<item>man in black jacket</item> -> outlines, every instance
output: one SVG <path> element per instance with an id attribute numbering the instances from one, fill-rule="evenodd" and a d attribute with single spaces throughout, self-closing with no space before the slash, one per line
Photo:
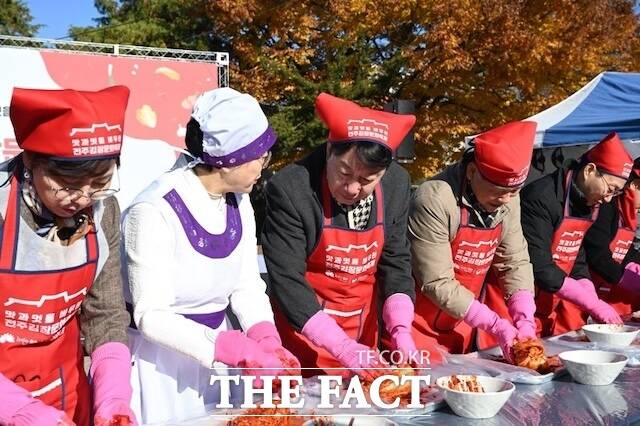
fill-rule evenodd
<path id="1" fill-rule="evenodd" d="M 322 93 L 316 101 L 317 113 L 329 129 L 328 143 L 319 147 L 306 158 L 281 170 L 270 181 L 267 187 L 267 211 L 262 240 L 276 322 L 285 347 L 297 355 L 303 367 L 346 368 L 361 376 L 370 378 L 382 372 L 366 369 L 382 367 L 379 355 L 372 349 L 377 343 L 378 319 L 376 302 L 378 295 L 384 300 L 382 316 L 387 330 L 392 336 L 394 347 L 405 360 L 416 350 L 411 334 L 415 294 L 410 272 L 410 250 L 406 235 L 410 185 L 408 173 L 392 160 L 392 154 L 416 121 L 414 116 L 392 114 L 361 107 L 354 103 Z M 302 370 L 306 375 L 319 374 L 310 370 Z"/>
<path id="2" fill-rule="evenodd" d="M 637 225 L 637 213 L 640 206 L 640 159 L 636 159 L 629 183 L 623 194 L 619 195 L 614 201 L 602 205 L 597 219 L 586 235 L 584 241 L 586 256 L 592 278 L 600 297 L 612 305 L 620 315 L 628 315 L 633 311 L 640 308 L 640 252 L 633 246 Z"/>
<path id="3" fill-rule="evenodd" d="M 609 323 L 621 323 L 620 317 L 611 306 L 598 298 L 587 267 L 582 242 L 587 231 L 597 216 L 600 204 L 609 201 L 623 189 L 631 171 L 632 161 L 618 137 L 615 133 L 609 135 L 593 148 L 583 155 L 579 162 L 571 162 L 555 172 L 539 179 L 526 186 L 521 193 L 522 221 L 524 235 L 528 243 L 537 292 L 536 299 L 536 320 L 541 330 L 542 337 L 559 334 L 580 328 L 584 323 L 583 312 L 592 315 L 597 321 Z"/>

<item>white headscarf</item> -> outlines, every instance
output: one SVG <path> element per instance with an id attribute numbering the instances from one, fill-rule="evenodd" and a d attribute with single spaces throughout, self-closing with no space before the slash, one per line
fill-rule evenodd
<path id="1" fill-rule="evenodd" d="M 203 155 L 202 162 L 218 167 L 232 167 L 259 158 L 272 147 L 276 139 L 275 133 L 271 128 L 257 100 L 248 94 L 244 94 L 230 88 L 220 88 L 204 93 L 197 99 L 191 116 L 198 122 L 203 133 Z"/>

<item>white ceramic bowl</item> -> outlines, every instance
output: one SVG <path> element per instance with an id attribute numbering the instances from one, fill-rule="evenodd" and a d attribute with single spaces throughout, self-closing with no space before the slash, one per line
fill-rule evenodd
<path id="1" fill-rule="evenodd" d="M 590 350 L 577 350 L 559 353 L 559 357 L 575 381 L 583 384 L 592 385 L 607 385 L 612 383 L 624 368 L 628 360 L 627 356 L 613 352 Z"/>
<path id="2" fill-rule="evenodd" d="M 383 417 L 367 416 L 361 416 L 355 415 L 351 416 L 347 415 L 332 415 L 328 416 L 316 415 L 322 420 L 318 421 L 314 420 L 309 420 L 303 423 L 303 426 L 331 425 L 340 426 L 385 426 L 397 426 L 397 423 Z"/>
<path id="3" fill-rule="evenodd" d="M 437 379 L 436 383 L 439 388 L 443 390 L 445 400 L 454 413 L 462 417 L 476 419 L 490 418 L 495 416 L 505 404 L 515 389 L 515 385 L 508 381 L 496 378 L 485 376 L 476 376 L 477 380 L 485 390 L 485 393 L 464 392 L 450 389 L 447 385 L 450 376 L 445 376 Z M 472 377 L 469 375 L 456 375 L 462 380 Z"/>
<path id="4" fill-rule="evenodd" d="M 606 324 L 590 324 L 582 327 L 583 331 L 590 341 L 615 346 L 629 346 L 636 338 L 640 332 L 640 328 L 626 325 Z"/>

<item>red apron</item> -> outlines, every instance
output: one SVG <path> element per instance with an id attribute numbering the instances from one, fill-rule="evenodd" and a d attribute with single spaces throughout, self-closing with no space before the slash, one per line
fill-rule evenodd
<path id="1" fill-rule="evenodd" d="M 569 197 L 572 173 L 570 170 L 565 177 L 565 190 L 564 213 L 563 218 L 553 235 L 552 243 L 550 248 L 555 264 L 569 276 L 573 268 L 585 235 L 587 231 L 596 219 L 599 211 L 599 206 L 595 206 L 589 219 L 571 217 L 569 213 Z M 580 329 L 586 322 L 586 316 L 579 307 L 572 303 L 561 299 L 552 293 L 536 288 L 536 308 L 535 318 L 541 337 L 546 337 L 565 333 L 569 331 Z"/>
<path id="2" fill-rule="evenodd" d="M 98 261 L 98 243 L 95 231 L 89 232 L 86 237 L 87 263 L 61 270 L 43 271 L 26 271 L 15 269 L 20 225 L 19 183 L 12 177 L 0 249 L 0 299 L 3 309 L 0 325 L 0 372 L 8 378 L 47 404 L 66 412 L 78 426 L 89 425 L 91 399 L 90 390 L 84 370 L 77 313 L 83 300 L 94 280 Z"/>
<path id="3" fill-rule="evenodd" d="M 509 313 L 504 296 L 503 292 L 498 284 L 498 280 L 494 273 L 490 272 L 488 275 L 485 285 L 484 303 L 492 310 L 502 318 L 505 318 L 513 322 Z M 497 346 L 499 343 L 495 336 L 482 330 L 478 329 L 476 341 L 478 350 L 483 350 Z"/>
<path id="4" fill-rule="evenodd" d="M 323 311 L 332 316 L 348 335 L 364 345 L 376 348 L 378 327 L 375 286 L 377 265 L 384 245 L 384 205 L 382 191 L 379 183 L 375 190 L 376 210 L 377 214 L 376 223 L 371 229 L 360 231 L 336 227 L 332 221 L 332 202 L 325 175 L 323 175 L 322 195 L 324 220 L 320 237 L 315 249 L 307 259 L 306 280 L 315 291 Z M 303 368 L 338 368 L 342 367 L 330 353 L 314 344 L 293 329 L 284 314 L 274 305 L 275 322 L 280 334 L 284 346 L 298 358 Z M 340 370 L 301 370 L 305 377 L 321 374 L 341 374 Z"/>
<path id="5" fill-rule="evenodd" d="M 493 228 L 480 228 L 469 226 L 469 212 L 464 206 L 460 206 L 460 225 L 455 237 L 451 244 L 451 248 L 455 277 L 458 282 L 473 293 L 477 299 L 482 299 L 483 285 L 487 274 L 492 264 L 493 258 L 501 237 L 502 223 Z M 430 299 L 423 294 L 419 284 L 416 279 L 416 295 L 415 316 L 413 324 L 413 334 L 418 350 L 428 350 L 431 354 L 430 362 L 435 363 L 441 361 L 441 356 L 435 348 L 438 344 L 443 346 L 451 353 L 467 353 L 473 349 L 473 341 L 474 329 L 463 321 L 449 315 Z"/>
<path id="6" fill-rule="evenodd" d="M 635 292 L 623 289 L 617 284 L 612 285 L 594 271 L 592 269 L 590 272 L 599 296 L 602 300 L 608 303 L 622 316 L 630 314 L 640 306 L 640 296 Z M 614 261 L 618 263 L 622 263 L 633 242 L 635 235 L 635 230 L 624 226 L 621 219 L 618 229 L 614 237 L 609 246 Z"/>

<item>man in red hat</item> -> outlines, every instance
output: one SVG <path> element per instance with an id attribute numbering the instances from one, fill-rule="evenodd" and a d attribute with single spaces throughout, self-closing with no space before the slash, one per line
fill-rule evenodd
<path id="1" fill-rule="evenodd" d="M 97 91 L 14 89 L 10 109 L 10 116 L 17 143 L 25 151 L 0 167 L 0 298 L 0 424 L 49 426 L 58 425 L 106 425 L 122 417 L 135 424 L 135 418 L 129 407 L 132 392 L 130 383 L 131 361 L 126 332 L 129 317 L 125 309 L 120 271 L 119 230 L 120 211 L 114 195 L 118 190 L 116 170 L 122 144 L 124 120 L 129 91 L 124 85 Z M 83 352 L 91 357 L 91 386 L 85 374 Z"/>
<path id="2" fill-rule="evenodd" d="M 364 108 L 352 102 L 322 93 L 316 99 L 316 112 L 329 130 L 328 143 L 320 146 L 306 158 L 281 170 L 270 181 L 267 187 L 267 210 L 262 239 L 264 256 L 269 274 L 271 299 L 274 306 L 276 324 L 284 345 L 299 359 L 303 368 L 344 368 L 369 379 L 383 371 L 369 369 L 383 366 L 376 350 L 378 326 L 377 299 L 381 298 L 384 327 L 390 334 L 397 361 L 408 360 L 416 349 L 410 334 L 414 294 L 410 273 L 410 255 L 406 232 L 410 185 L 408 173 L 392 160 L 392 154 L 416 122 L 413 115 L 400 115 Z M 305 375 L 319 374 L 311 370 L 302 370 Z"/>
<path id="3" fill-rule="evenodd" d="M 591 315 L 596 321 L 606 323 L 621 323 L 621 318 L 610 305 L 598 298 L 589 273 L 582 244 L 585 235 L 598 216 L 599 206 L 621 193 L 632 170 L 633 161 L 616 134 L 612 133 L 583 155 L 579 161 L 571 161 L 554 172 L 535 181 L 525 187 L 522 193 L 522 224 L 533 266 L 536 289 L 536 320 L 542 337 L 551 336 L 578 329 L 584 324 L 587 316 Z"/>
<path id="4" fill-rule="evenodd" d="M 586 257 L 590 273 L 600 298 L 610 304 L 621 316 L 630 314 L 640 308 L 640 254 L 633 243 L 635 238 L 637 226 L 637 215 L 640 208 L 640 159 L 636 159 L 628 184 L 623 193 L 616 197 L 612 202 L 604 204 L 600 207 L 598 217 L 587 233 L 584 242 Z"/>
<path id="5" fill-rule="evenodd" d="M 421 185 L 416 194 L 409 217 L 409 236 L 411 243 L 413 273 L 416 281 L 416 311 L 413 327 L 413 333 L 418 348 L 431 350 L 434 362 L 439 358 L 438 346 L 443 346 L 449 353 L 465 353 L 475 349 L 475 337 L 480 329 L 496 337 L 505 356 L 511 360 L 511 347 L 516 340 L 535 338 L 533 279 L 532 270 L 520 222 L 519 192 L 528 174 L 536 126 L 533 122 L 512 122 L 477 136 L 459 163 L 454 164 Z M 502 292 L 498 297 L 505 299 L 514 322 L 501 318 L 483 302 L 483 290 L 486 276 L 490 269 L 494 270 Z"/>

